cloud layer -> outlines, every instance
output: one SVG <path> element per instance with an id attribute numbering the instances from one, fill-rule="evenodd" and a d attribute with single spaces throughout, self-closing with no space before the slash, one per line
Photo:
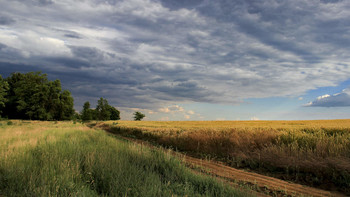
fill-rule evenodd
<path id="1" fill-rule="evenodd" d="M 65 88 L 71 90 L 78 106 L 87 100 L 95 100 L 99 97 L 106 97 L 112 105 L 129 108 L 133 107 L 154 110 L 177 103 L 186 102 L 197 102 L 237 104 L 248 98 L 262 98 L 280 96 L 298 96 L 309 90 L 327 86 L 334 86 L 341 82 L 350 78 L 350 19 L 350 1 L 293 0 L 287 1 L 268 0 L 264 1 L 235 1 L 223 0 L 215 1 L 193 0 L 189 1 L 151 0 L 85 0 L 81 1 L 57 0 L 0 0 L 1 11 L 0 16 L 0 62 L 1 74 L 6 75 L 15 71 L 24 71 L 41 70 L 53 78 L 60 78 Z"/>
<path id="2" fill-rule="evenodd" d="M 350 89 L 345 89 L 340 93 L 339 93 L 332 95 L 328 95 L 319 96 L 315 101 L 307 103 L 305 106 L 310 107 L 349 107 L 350 105 Z"/>

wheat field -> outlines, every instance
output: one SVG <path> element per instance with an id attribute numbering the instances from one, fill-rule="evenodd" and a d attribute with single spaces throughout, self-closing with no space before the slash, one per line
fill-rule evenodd
<path id="1" fill-rule="evenodd" d="M 111 132 L 127 136 L 151 141 L 181 151 L 204 158 L 209 158 L 222 161 L 233 167 L 246 168 L 283 179 L 326 189 L 335 189 L 349 194 L 350 190 L 350 119 L 343 120 L 323 120 L 301 121 L 124 121 L 101 123 L 97 124 L 108 124 Z"/>

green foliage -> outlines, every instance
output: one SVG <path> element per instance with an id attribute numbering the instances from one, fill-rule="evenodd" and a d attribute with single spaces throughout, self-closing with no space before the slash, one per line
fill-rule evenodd
<path id="1" fill-rule="evenodd" d="M 98 101 L 98 103 L 96 107 L 96 111 L 98 120 L 110 120 L 110 116 L 111 114 L 109 110 L 110 107 L 107 100 L 101 97 Z"/>
<path id="2" fill-rule="evenodd" d="M 40 72 L 30 72 L 25 74 L 19 73 L 14 73 L 9 77 L 6 80 L 9 86 L 8 95 L 7 93 L 4 114 L 10 118 L 17 119 L 53 120 L 67 120 L 71 119 L 74 113 L 73 104 L 73 99 L 70 92 L 66 90 L 62 91 L 60 80 L 50 81 L 47 79 L 47 75 Z"/>
<path id="3" fill-rule="evenodd" d="M 8 100 L 15 100 L 15 111 L 21 116 L 18 118 L 29 119 L 35 119 L 44 120 L 49 118 L 47 112 L 45 108 L 45 104 L 47 100 L 48 90 L 48 85 L 47 87 L 48 82 L 46 74 L 30 72 L 31 73 L 24 74 L 18 73 L 14 73 L 12 77 L 15 79 L 10 81 L 10 87 L 13 91 L 14 95 L 9 96 L 15 97 Z"/>
<path id="4" fill-rule="evenodd" d="M 137 121 L 141 121 L 145 116 L 145 115 L 138 111 L 134 113 L 134 120 Z"/>
<path id="5" fill-rule="evenodd" d="M 120 111 L 118 110 L 114 107 L 110 105 L 109 105 L 107 100 L 103 98 L 98 99 L 98 103 L 95 110 L 90 109 L 90 104 L 88 101 L 84 103 L 83 109 L 81 113 L 81 116 L 83 121 L 96 120 L 119 120 L 120 118 Z"/>
<path id="6" fill-rule="evenodd" d="M 62 90 L 61 89 L 61 84 L 59 80 L 54 80 L 56 81 L 52 81 L 48 82 L 47 87 L 48 85 L 47 99 L 48 103 L 47 101 L 45 108 L 47 109 L 48 113 L 48 120 L 53 119 L 59 119 L 60 115 L 60 95 Z"/>
<path id="7" fill-rule="evenodd" d="M 74 114 L 74 110 L 73 108 L 74 104 L 74 100 L 71 94 L 68 90 L 64 90 L 60 95 L 60 103 L 58 112 L 58 116 L 55 118 L 58 120 L 68 120 L 72 119 L 72 118 Z"/>
<path id="8" fill-rule="evenodd" d="M 81 120 L 81 117 L 79 113 L 75 111 L 74 112 L 72 120 L 78 121 L 76 120 Z"/>
<path id="9" fill-rule="evenodd" d="M 108 109 L 110 113 L 110 120 L 119 120 L 120 118 L 120 111 L 115 108 L 116 107 L 110 106 L 109 105 L 109 109 Z"/>
<path id="10" fill-rule="evenodd" d="M 1 116 L 2 110 L 5 106 L 6 101 L 7 101 L 6 97 L 9 87 L 7 81 L 3 79 L 1 75 L 0 76 L 0 118 Z"/>
<path id="11" fill-rule="evenodd" d="M 90 104 L 88 101 L 84 103 L 82 112 L 81 113 L 81 119 L 84 121 L 88 121 L 92 120 L 93 111 L 90 108 Z"/>

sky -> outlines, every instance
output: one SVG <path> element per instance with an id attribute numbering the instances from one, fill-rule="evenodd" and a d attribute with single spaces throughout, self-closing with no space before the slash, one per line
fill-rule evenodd
<path id="1" fill-rule="evenodd" d="M 121 111 L 121 118 L 125 120 L 132 119 L 133 112 L 140 111 L 146 115 L 145 120 L 285 120 L 350 118 L 350 1 L 344 0 L 192 0 L 0 0 L 0 73 L 4 78 L 15 72 L 41 71 L 48 74 L 50 80 L 60 79 L 64 89 L 70 90 L 75 100 L 75 109 L 80 112 L 84 102 L 89 101 L 94 107 L 100 97 L 106 98 L 109 103 Z"/>

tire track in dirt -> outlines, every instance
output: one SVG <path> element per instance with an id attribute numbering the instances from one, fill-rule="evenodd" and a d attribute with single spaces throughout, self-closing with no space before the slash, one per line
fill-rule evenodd
<path id="1" fill-rule="evenodd" d="M 269 194 L 275 196 L 313 196 L 317 197 L 332 196 L 342 196 L 344 195 L 333 193 L 327 191 L 298 184 L 288 182 L 278 179 L 266 176 L 251 172 L 248 172 L 230 167 L 214 161 L 208 161 L 195 158 L 188 156 L 183 157 L 187 165 L 192 165 L 201 167 L 205 171 L 209 174 L 222 178 L 231 182 L 237 183 L 235 182 L 251 185 L 261 191 Z"/>
<path id="2" fill-rule="evenodd" d="M 169 148 L 170 153 L 178 157 L 189 167 L 198 173 L 199 172 L 208 174 L 213 176 L 236 187 L 240 185 L 247 185 L 256 191 L 258 196 L 303 196 L 326 197 L 332 196 L 336 197 L 346 196 L 336 192 L 332 192 L 298 184 L 285 181 L 275 178 L 266 176 L 252 172 L 249 172 L 227 166 L 220 162 L 214 161 L 210 161 L 196 158 L 177 152 L 171 151 Z M 152 148 L 158 148 L 148 142 L 138 139 L 131 138 L 116 134 L 110 131 L 110 127 L 106 125 L 96 125 L 97 128 L 102 129 L 108 132 L 121 138 L 131 142 L 140 144 Z"/>

